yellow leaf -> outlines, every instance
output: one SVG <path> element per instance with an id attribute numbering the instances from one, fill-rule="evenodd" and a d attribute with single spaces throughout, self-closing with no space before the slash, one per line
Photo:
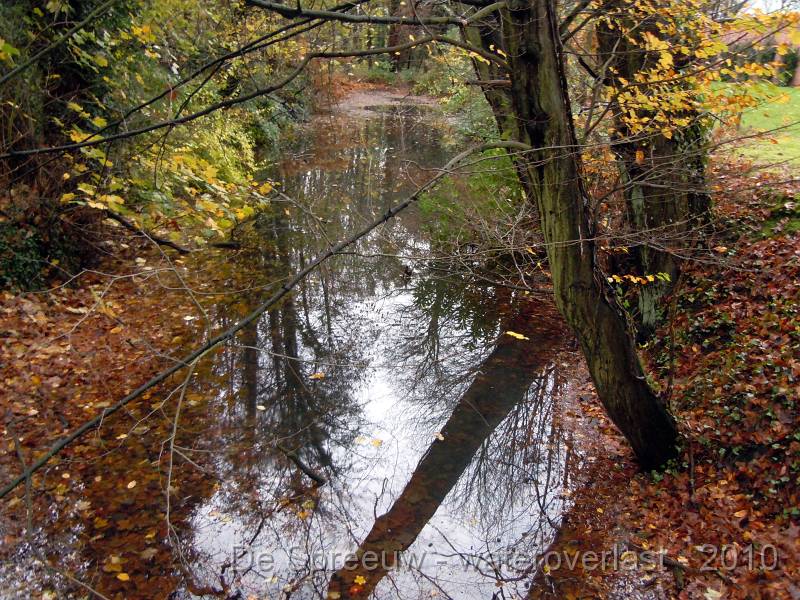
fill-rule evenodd
<path id="1" fill-rule="evenodd" d="M 116 575 L 116 578 L 120 580 L 121 581 L 129 581 L 130 577 L 127 573 L 121 572 Z"/>
<path id="2" fill-rule="evenodd" d="M 641 149 L 637 149 L 635 155 L 635 160 L 636 164 L 642 164 L 644 161 L 645 155 L 643 150 Z"/>
<path id="3" fill-rule="evenodd" d="M 319 380 L 324 379 L 326 375 L 322 372 L 318 372 L 309 376 L 309 379 L 315 380 Z"/>
<path id="4" fill-rule="evenodd" d="M 74 102 L 71 101 L 66 104 L 67 108 L 77 113 L 82 116 L 88 116 L 88 114 L 81 106 Z"/>
<path id="5" fill-rule="evenodd" d="M 505 334 L 520 340 L 529 340 L 530 338 L 522 334 L 516 332 L 510 331 L 506 331 Z"/>
<path id="6" fill-rule="evenodd" d="M 381 439 L 375 438 L 373 439 L 372 439 L 370 443 L 376 448 L 381 446 L 383 442 Z"/>
<path id="7" fill-rule="evenodd" d="M 272 184 L 269 182 L 265 182 L 259 186 L 258 190 L 260 194 L 265 195 L 271 192 L 273 188 Z"/>
<path id="8" fill-rule="evenodd" d="M 75 128 L 75 129 L 71 130 L 69 134 L 71 141 L 76 142 L 80 142 L 84 140 L 87 136 L 87 134 L 83 132 L 79 129 Z"/>
<path id="9" fill-rule="evenodd" d="M 106 126 L 107 124 L 107 120 L 101 116 L 97 116 L 91 120 L 91 123 L 95 125 L 96 127 L 101 128 Z"/>

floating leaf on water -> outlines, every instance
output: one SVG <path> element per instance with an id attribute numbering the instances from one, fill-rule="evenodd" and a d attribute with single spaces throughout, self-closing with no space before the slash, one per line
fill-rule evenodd
<path id="1" fill-rule="evenodd" d="M 529 340 L 530 338 L 522 334 L 512 331 L 506 331 L 505 334 L 520 340 Z"/>

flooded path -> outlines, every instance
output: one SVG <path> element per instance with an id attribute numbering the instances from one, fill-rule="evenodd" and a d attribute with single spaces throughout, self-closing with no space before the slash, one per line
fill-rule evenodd
<path id="1" fill-rule="evenodd" d="M 559 427 L 555 402 L 565 383 L 560 367 L 572 356 L 565 347 L 568 338 L 552 305 L 518 291 L 474 282 L 418 259 L 430 250 L 423 211 L 411 209 L 315 272 L 289 297 L 195 367 L 187 385 L 166 398 L 151 398 L 102 430 L 102 457 L 70 466 L 85 484 L 63 494 L 85 505 L 57 510 L 36 536 L 48 555 L 109 598 L 369 598 L 524 598 L 534 576 L 536 558 L 554 538 L 570 477 L 570 439 Z M 275 200 L 240 231 L 241 252 L 211 251 L 190 261 L 205 314 L 186 318 L 216 331 L 229 325 L 319 253 L 408 195 L 459 150 L 455 134 L 422 107 L 395 103 L 374 107 L 361 99 L 355 109 L 321 116 L 297 135 L 290 157 L 268 167 L 260 176 L 276 183 Z M 77 527 L 81 511 L 94 510 L 90 526 Z M 64 597 L 81 597 L 84 593 L 61 585 Z"/>

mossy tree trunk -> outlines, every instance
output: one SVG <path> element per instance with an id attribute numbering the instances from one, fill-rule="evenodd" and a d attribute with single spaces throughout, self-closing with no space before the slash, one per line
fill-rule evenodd
<path id="1" fill-rule="evenodd" d="M 504 46 L 511 74 L 510 92 L 518 139 L 534 149 L 517 158 L 523 171 L 522 183 L 530 200 L 536 204 L 547 249 L 557 305 L 579 340 L 599 397 L 610 417 L 629 441 L 643 468 L 656 468 L 675 455 L 677 432 L 674 420 L 648 384 L 637 354 L 636 346 L 626 315 L 617 302 L 597 263 L 594 228 L 582 182 L 579 153 L 573 126 L 554 5 L 551 0 L 509 0 L 507 8 L 502 11 Z"/>
<path id="2" fill-rule="evenodd" d="M 641 107 L 620 103 L 616 92 L 610 100 L 613 117 L 612 150 L 617 159 L 625 202 L 626 236 L 631 242 L 626 265 L 639 276 L 666 274 L 668 279 L 661 278 L 638 289 L 638 312 L 635 316 L 640 341 L 652 336 L 660 319 L 659 311 L 662 298 L 672 291 L 681 269 L 681 256 L 697 242 L 710 207 L 704 176 L 707 151 L 704 131 L 695 112 L 684 110 L 680 116 L 690 122 L 688 126 L 670 128 L 667 136 L 663 132 L 646 130 L 638 134 L 631 133 L 624 116 L 632 111 L 645 120 L 655 119 L 655 111 L 643 113 Z M 660 36 L 658 17 L 654 15 L 644 17 L 630 12 L 638 9 L 627 3 L 612 0 L 604 5 L 604 18 L 598 20 L 596 31 L 598 57 L 597 64 L 605 66 L 604 81 L 616 91 L 622 90 L 640 74 L 653 67 L 659 61 L 659 53 L 647 50 L 643 37 L 647 34 Z M 680 86 L 684 83 L 678 79 L 671 85 Z"/>

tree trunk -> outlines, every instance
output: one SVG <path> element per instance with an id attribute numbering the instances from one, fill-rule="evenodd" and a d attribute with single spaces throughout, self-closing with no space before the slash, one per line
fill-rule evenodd
<path id="1" fill-rule="evenodd" d="M 796 48 L 797 56 L 797 61 L 792 79 L 790 85 L 793 87 L 800 87 L 800 47 Z"/>
<path id="2" fill-rule="evenodd" d="M 672 291 L 680 270 L 679 252 L 693 245 L 700 226 L 704 225 L 709 208 L 708 195 L 704 193 L 705 149 L 705 132 L 697 122 L 698 114 L 687 112 L 679 116 L 688 118 L 692 125 L 671 129 L 668 136 L 650 129 L 633 136 L 623 117 L 632 110 L 644 119 L 652 119 L 655 114 L 642 114 L 642 107 L 622 105 L 614 96 L 611 113 L 615 114 L 612 149 L 617 159 L 624 190 L 625 212 L 629 239 L 633 239 L 628 265 L 639 276 L 667 273 L 669 280 L 659 279 L 638 289 L 637 329 L 641 340 L 647 339 L 653 334 L 660 319 L 659 311 L 661 299 Z M 636 9 L 627 4 L 613 0 L 604 6 L 605 20 L 601 19 L 596 29 L 599 58 L 598 63 L 606 65 L 605 82 L 616 90 L 622 90 L 640 74 L 659 60 L 659 54 L 647 50 L 643 35 L 659 36 L 657 16 L 644 17 L 627 12 Z"/>
<path id="3" fill-rule="evenodd" d="M 625 313 L 618 305 L 608 284 L 597 267 L 593 227 L 580 173 L 579 152 L 573 128 L 554 7 L 551 0 L 510 0 L 503 14 L 503 29 L 512 82 L 511 95 L 518 126 L 517 138 L 535 149 L 520 158 L 524 171 L 522 183 L 530 200 L 536 203 L 547 248 L 557 305 L 580 342 L 599 397 L 610 417 L 629 441 L 641 465 L 646 469 L 657 467 L 676 455 L 677 432 L 674 420 L 647 383 Z"/>

